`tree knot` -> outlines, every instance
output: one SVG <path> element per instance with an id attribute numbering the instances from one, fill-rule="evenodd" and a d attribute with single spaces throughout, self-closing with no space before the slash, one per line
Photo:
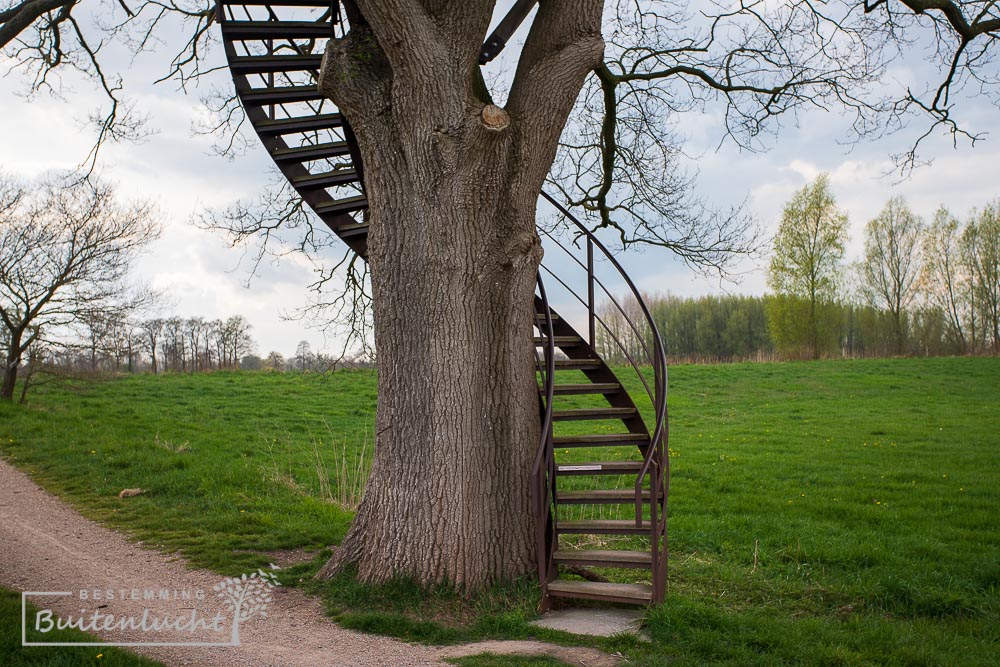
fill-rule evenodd
<path id="1" fill-rule="evenodd" d="M 501 131 L 507 128 L 510 124 L 510 118 L 507 112 L 499 106 L 492 104 L 486 104 L 481 113 L 481 120 L 485 128 L 492 131 Z"/>

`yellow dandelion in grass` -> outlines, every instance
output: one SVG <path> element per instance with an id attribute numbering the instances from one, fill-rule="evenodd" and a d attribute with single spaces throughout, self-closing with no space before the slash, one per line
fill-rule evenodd
<path id="1" fill-rule="evenodd" d="M 965 490 L 964 487 L 960 487 L 959 491 L 962 492 L 966 491 Z"/>
<path id="2" fill-rule="evenodd" d="M 103 653 L 100 653 L 96 655 L 96 659 L 100 660 L 101 659 L 103 658 Z"/>

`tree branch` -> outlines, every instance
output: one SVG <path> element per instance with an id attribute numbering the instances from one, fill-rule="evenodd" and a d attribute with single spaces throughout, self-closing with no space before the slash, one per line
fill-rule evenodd
<path id="1" fill-rule="evenodd" d="M 0 48 L 5 47 L 38 19 L 47 13 L 56 9 L 61 8 L 68 10 L 77 4 L 77 0 L 26 0 L 20 4 L 0 12 Z"/>
<path id="2" fill-rule="evenodd" d="M 567 0 L 552 0 L 541 3 L 534 19 L 516 69 L 506 108 L 520 130 L 521 151 L 532 152 L 539 145 L 544 145 L 541 139 L 553 126 L 562 127 L 572 110 L 574 96 L 588 73 L 600 64 L 604 46 L 600 30 L 602 3 L 598 0 L 575 2 Z M 522 177 L 542 183 L 546 173 L 526 174 Z M 539 165 L 550 161 L 538 160 Z"/>

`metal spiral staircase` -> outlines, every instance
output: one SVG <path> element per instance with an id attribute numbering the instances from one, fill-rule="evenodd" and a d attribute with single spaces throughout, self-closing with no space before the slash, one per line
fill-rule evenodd
<path id="1" fill-rule="evenodd" d="M 668 485 L 666 367 L 658 333 L 636 287 L 600 241 L 555 200 L 542 193 L 539 214 L 562 218 L 563 228 L 572 230 L 573 243 L 545 230 L 546 257 L 562 257 L 558 274 L 547 260 L 540 271 L 535 301 L 542 433 L 532 474 L 539 579 L 543 590 L 542 608 L 547 608 L 555 597 L 641 604 L 662 602 L 665 588 L 667 555 L 666 502 Z M 337 0 L 219 0 L 217 15 L 236 91 L 248 118 L 277 166 L 306 203 L 338 236 L 363 258 L 367 253 L 366 201 L 359 151 L 346 120 L 317 87 L 317 74 L 327 42 L 347 31 Z M 616 349 L 634 373 L 632 384 L 645 392 L 653 426 L 652 431 L 618 376 L 597 353 L 596 347 Z M 547 285 L 585 315 L 589 335 L 583 336 L 549 306 Z M 534 3 L 520 0 L 502 25 L 509 35 Z M 612 314 L 627 326 L 611 326 L 596 304 L 598 293 L 616 309 Z M 507 37 L 494 32 L 483 51 L 484 62 L 495 56 Z M 623 308 L 607 286 L 623 285 L 634 308 Z M 629 317 L 637 305 L 640 317 Z"/>

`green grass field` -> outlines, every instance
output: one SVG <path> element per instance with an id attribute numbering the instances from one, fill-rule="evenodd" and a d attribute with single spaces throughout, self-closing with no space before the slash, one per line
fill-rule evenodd
<path id="1" fill-rule="evenodd" d="M 593 644 L 628 654 L 635 664 L 825 664 L 1000 665 L 1000 464 L 1000 360 L 962 358 L 685 366 L 670 369 L 671 555 L 668 600 L 648 613 L 649 645 L 624 637 Z M 0 453 L 90 516 L 168 551 L 178 551 L 197 564 L 232 575 L 267 563 L 276 550 L 303 548 L 314 552 L 341 540 L 351 518 L 347 505 L 357 496 L 357 473 L 370 458 L 376 379 L 369 372 L 340 372 L 325 376 L 230 373 L 129 378 L 77 388 L 41 387 L 26 407 L 0 405 Z M 375 591 L 343 577 L 315 589 L 346 626 L 427 641 L 540 635 L 525 623 L 533 615 L 534 588 L 519 582 L 466 602 L 444 590 L 425 595 L 402 582 Z M 287 581 L 306 580 L 323 557 L 290 570 Z M 118 499 L 121 488 L 147 489 L 136 498 Z M 568 642 L 567 637 L 545 632 L 545 638 Z"/>

